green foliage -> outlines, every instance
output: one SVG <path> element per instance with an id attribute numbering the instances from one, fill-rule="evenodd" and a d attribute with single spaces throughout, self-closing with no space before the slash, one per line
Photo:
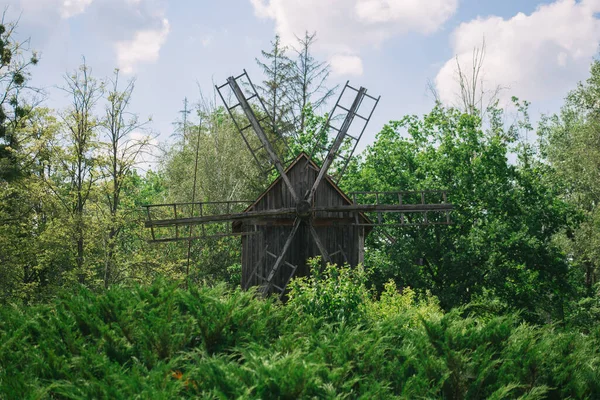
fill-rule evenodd
<path id="1" fill-rule="evenodd" d="M 321 116 L 317 115 L 313 110 L 312 105 L 308 104 L 303 111 L 303 116 L 305 123 L 304 131 L 299 132 L 292 143 L 290 143 L 290 151 L 294 157 L 303 152 L 311 156 L 316 161 L 322 161 L 325 155 L 323 148 L 327 148 L 328 142 L 327 128 L 326 124 L 327 120 L 327 115 Z"/>
<path id="2" fill-rule="evenodd" d="M 28 41 L 18 41 L 16 33 L 17 23 L 5 20 L 6 9 L 0 21 L 0 182 L 5 181 L 9 182 L 23 177 L 26 172 L 22 170 L 19 154 L 23 137 L 19 131 L 24 121 L 32 110 L 32 106 L 25 100 L 26 94 L 37 91 L 26 85 L 30 77 L 30 67 L 38 63 L 37 54 L 28 48 Z"/>
<path id="3" fill-rule="evenodd" d="M 373 271 L 373 279 L 379 290 L 391 277 L 400 286 L 410 286 L 419 293 L 428 289 L 439 298 L 445 309 L 469 302 L 472 296 L 486 289 L 515 309 L 524 309 L 526 318 L 538 320 L 561 317 L 565 302 L 570 294 L 568 261 L 553 241 L 554 234 L 568 228 L 573 214 L 570 206 L 557 198 L 557 191 L 546 181 L 547 168 L 530 154 L 531 148 L 511 145 L 519 130 L 529 130 L 525 109 L 519 103 L 524 114 L 522 123 L 506 129 L 495 123 L 485 132 L 478 117 L 438 106 L 422 118 L 411 116 L 387 124 L 378 135 L 374 144 L 366 149 L 362 162 L 351 169 L 344 182 L 345 190 L 370 191 L 430 190 L 448 189 L 448 201 L 456 206 L 451 215 L 453 225 L 421 228 L 384 228 L 385 233 L 398 239 L 392 243 L 381 241 L 376 231 L 368 239 L 365 266 Z M 508 161 L 509 151 L 516 151 L 519 156 L 516 164 Z M 389 221 L 395 215 L 383 216 Z M 496 120 L 502 114 L 496 110 Z"/>
<path id="4" fill-rule="evenodd" d="M 286 54 L 288 48 L 282 45 L 280 36 L 276 35 L 271 43 L 271 47 L 269 51 L 261 50 L 262 60 L 256 59 L 257 65 L 263 70 L 264 78 L 262 84 L 256 87 L 264 104 L 271 118 L 272 129 L 287 135 L 290 129 L 295 129 L 289 120 L 291 116 L 291 107 L 289 94 L 288 92 L 292 78 L 292 73 L 293 63 Z"/>
<path id="5" fill-rule="evenodd" d="M 541 151 L 549 166 L 552 184 L 560 190 L 560 197 L 579 210 L 582 217 L 576 229 L 560 232 L 556 239 L 561 248 L 572 258 L 578 270 L 578 285 L 583 288 L 583 296 L 593 296 L 593 286 L 599 281 L 600 271 L 600 210 L 597 203 L 600 198 L 600 183 L 598 176 L 600 161 L 600 140 L 597 133 L 600 125 L 600 113 L 598 109 L 600 82 L 600 61 L 596 60 L 591 65 L 589 78 L 568 94 L 565 104 L 558 115 L 543 118 L 538 130 Z"/>
<path id="6" fill-rule="evenodd" d="M 311 276 L 298 278 L 291 281 L 288 302 L 290 307 L 294 308 L 300 317 L 305 315 L 314 317 L 326 323 L 340 322 L 345 323 L 353 323 L 364 318 L 366 311 L 366 304 L 368 297 L 366 286 L 367 276 L 361 265 L 354 268 L 347 266 L 339 267 L 334 264 L 327 264 L 323 271 L 320 271 L 320 257 L 308 261 L 311 268 Z"/>
<path id="7" fill-rule="evenodd" d="M 596 284 L 593 292 L 588 296 L 577 299 L 568 304 L 568 311 L 565 320 L 565 324 L 573 329 L 576 329 L 588 333 L 596 327 L 600 325 L 600 284 Z"/>
<path id="8" fill-rule="evenodd" d="M 404 288 L 402 292 L 398 292 L 395 281 L 391 280 L 384 285 L 384 289 L 380 296 L 379 301 L 372 301 L 368 303 L 367 308 L 368 317 L 375 321 L 391 319 L 398 315 L 403 314 L 410 317 L 407 321 L 408 326 L 414 327 L 420 324 L 422 319 L 434 319 L 443 315 L 439 305 L 439 301 L 428 293 L 421 299 L 418 299 L 416 292 L 409 287 Z"/>
<path id="9" fill-rule="evenodd" d="M 252 341 L 265 341 L 272 333 L 270 322 L 277 319 L 272 303 L 254 301 L 251 293 L 235 292 L 228 294 L 223 287 L 183 290 L 160 282 L 150 287 L 122 288 L 111 289 L 98 296 L 83 288 L 74 297 L 66 296 L 51 304 L 32 308 L 27 312 L 17 307 L 2 308 L 0 360 L 0 396 L 14 397 L 25 393 L 53 395 L 62 395 L 66 397 L 111 397 L 124 398 L 136 395 L 141 388 L 161 388 L 167 393 L 181 388 L 170 377 L 170 369 L 175 368 L 173 359 L 181 352 L 198 347 L 210 353 Z"/>
<path id="10" fill-rule="evenodd" d="M 254 293 L 228 289 L 223 285 L 183 290 L 161 281 L 148 286 L 112 287 L 101 294 L 95 294 L 84 288 L 44 305 L 26 307 L 7 306 L 0 309 L 0 397 L 7 398 L 241 398 L 466 398 L 474 399 L 541 398 L 597 398 L 600 394 L 600 332 L 597 328 L 588 336 L 551 326 L 538 327 L 522 323 L 514 316 L 479 318 L 461 308 L 443 315 L 432 298 L 418 300 L 408 288 L 401 295 L 390 285 L 380 301 L 359 296 L 369 313 L 358 307 L 346 307 L 343 313 L 320 310 L 331 322 L 309 317 L 297 303 L 283 304 L 255 297 Z M 329 269 L 329 277 L 322 277 L 321 286 L 335 286 L 353 279 L 345 272 L 336 275 Z M 298 297 L 313 289 L 299 285 L 295 289 Z"/>

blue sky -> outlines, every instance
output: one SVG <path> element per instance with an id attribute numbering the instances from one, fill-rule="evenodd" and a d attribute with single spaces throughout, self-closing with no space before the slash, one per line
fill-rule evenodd
<path id="1" fill-rule="evenodd" d="M 65 107 L 69 101 L 54 87 L 61 84 L 63 75 L 77 67 L 83 55 L 97 77 L 108 77 L 116 66 L 126 75 L 138 78 L 132 110 L 143 116 L 153 115 L 152 127 L 163 141 L 168 139 L 185 97 L 195 102 L 198 98 L 198 84 L 207 95 L 212 94 L 212 81 L 222 83 L 228 77 L 247 69 L 254 81 L 260 80 L 260 73 L 254 60 L 278 32 L 286 42 L 306 29 L 317 31 L 316 57 L 333 63 L 331 84 L 342 83 L 349 79 L 354 86 L 366 86 L 371 94 L 383 96 L 361 145 L 368 145 L 384 123 L 407 114 L 423 114 L 432 108 L 433 101 L 426 82 L 433 81 L 442 100 L 448 104 L 455 103 L 457 88 L 454 76 L 457 55 L 463 68 L 469 69 L 472 51 L 485 38 L 484 84 L 486 88 L 507 87 L 500 96 L 505 103 L 512 94 L 531 101 L 534 120 L 542 113 L 556 112 L 568 90 L 587 77 L 589 65 L 597 53 L 600 40 L 600 0 L 567 0 L 547 1 L 515 0 L 493 1 L 458 0 L 256 0 L 9 0 L 8 18 L 20 15 L 19 33 L 21 37 L 31 37 L 31 46 L 42 53 L 41 62 L 33 71 L 33 83 L 48 90 L 48 106 Z"/>

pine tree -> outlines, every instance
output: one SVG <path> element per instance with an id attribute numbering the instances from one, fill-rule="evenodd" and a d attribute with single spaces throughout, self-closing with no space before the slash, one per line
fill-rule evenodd
<path id="1" fill-rule="evenodd" d="M 276 35 L 272 42 L 270 51 L 261 50 L 262 60 L 256 57 L 256 62 L 262 69 L 265 75 L 262 85 L 258 86 L 259 94 L 267 109 L 271 117 L 271 124 L 274 131 L 285 132 L 289 127 L 287 122 L 290 118 L 291 114 L 291 105 L 288 91 L 291 87 L 290 83 L 293 71 L 293 65 L 286 53 L 288 49 L 282 45 L 279 35 Z"/>

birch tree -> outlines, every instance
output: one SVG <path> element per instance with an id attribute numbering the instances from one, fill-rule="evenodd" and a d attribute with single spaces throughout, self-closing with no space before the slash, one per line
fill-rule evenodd
<path id="1" fill-rule="evenodd" d="M 138 115 L 130 111 L 132 96 L 135 86 L 135 79 L 128 80 L 122 89 L 118 69 L 115 69 L 112 79 L 108 81 L 107 103 L 105 107 L 104 118 L 101 122 L 101 128 L 104 133 L 105 141 L 102 145 L 105 151 L 105 161 L 102 166 L 103 190 L 109 213 L 108 231 L 106 238 L 106 252 L 104 266 L 103 280 L 105 288 L 118 277 L 118 273 L 115 269 L 116 265 L 116 253 L 117 240 L 122 228 L 121 195 L 125 178 L 130 175 L 143 156 L 150 154 L 153 137 L 147 134 L 147 128 L 151 118 L 141 120 Z"/>

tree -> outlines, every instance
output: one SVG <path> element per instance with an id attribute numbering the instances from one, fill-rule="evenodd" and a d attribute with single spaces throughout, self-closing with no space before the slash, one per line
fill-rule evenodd
<path id="1" fill-rule="evenodd" d="M 109 83 L 110 87 L 108 93 L 104 119 L 101 124 L 106 136 L 106 163 L 103 167 L 104 177 L 104 193 L 109 212 L 109 223 L 107 241 L 107 247 L 103 280 L 105 288 L 116 278 L 115 263 L 117 240 L 122 228 L 121 195 L 125 180 L 140 160 L 140 157 L 150 149 L 152 137 L 145 135 L 146 127 L 150 119 L 141 121 L 138 115 L 130 112 L 131 97 L 135 86 L 135 79 L 129 80 L 122 92 L 119 85 L 119 70 L 117 69 Z M 134 132 L 142 135 L 140 137 L 133 137 Z"/>
<path id="2" fill-rule="evenodd" d="M 75 246 L 75 255 L 76 277 L 80 284 L 85 282 L 87 273 L 84 268 L 86 212 L 86 206 L 99 175 L 95 169 L 96 161 L 94 152 L 97 148 L 96 139 L 100 122 L 94 114 L 95 106 L 103 94 L 103 84 L 94 78 L 84 59 L 83 64 L 74 72 L 65 76 L 65 86 L 61 89 L 71 97 L 71 106 L 62 116 L 64 131 L 62 137 L 62 143 L 55 150 L 57 161 L 62 167 L 47 179 L 48 186 L 56 195 L 67 212 L 71 223 L 71 233 Z"/>
<path id="3" fill-rule="evenodd" d="M 581 266 L 583 279 L 587 294 L 592 296 L 595 283 L 599 282 L 600 258 L 600 190 L 600 138 L 597 134 L 600 130 L 600 61 L 596 60 L 591 65 L 590 76 L 585 83 L 579 83 L 576 89 L 570 92 L 560 113 L 543 119 L 538 131 L 542 153 L 552 169 L 555 184 L 561 188 L 562 198 L 578 208 L 583 215 L 583 220 L 577 229 L 571 234 L 567 233 L 559 238 L 565 250 L 572 256 L 577 264 Z"/>
<path id="4" fill-rule="evenodd" d="M 294 49 L 296 56 L 292 65 L 293 72 L 289 84 L 288 92 L 291 103 L 291 111 L 297 132 L 303 132 L 306 126 L 306 121 L 305 110 L 307 106 L 312 105 L 313 110 L 319 110 L 335 92 L 338 87 L 328 88 L 326 84 L 330 74 L 329 63 L 317 61 L 312 54 L 312 49 L 316 41 L 316 33 L 309 34 L 307 30 L 303 38 L 297 38 L 298 45 Z"/>
<path id="5" fill-rule="evenodd" d="M 162 167 L 161 172 L 164 176 L 168 202 L 189 202 L 193 199 L 197 202 L 218 202 L 232 200 L 252 200 L 264 189 L 267 183 L 257 167 L 251 154 L 225 109 L 216 105 L 216 101 L 201 96 L 197 111 L 199 122 L 193 123 L 189 121 L 186 135 L 173 144 L 161 162 Z M 218 239 L 195 240 L 191 245 L 191 277 L 198 280 L 205 279 L 209 281 L 227 280 L 230 274 L 228 268 L 240 261 L 240 249 L 239 238 L 226 237 Z M 201 233 L 223 233 L 223 224 L 204 227 L 193 227 L 183 233 L 192 236 Z M 180 260 L 179 264 L 182 271 L 187 263 L 187 243 L 179 248 Z M 219 209 L 217 205 L 204 205 L 203 213 L 226 213 L 226 208 Z M 189 208 L 179 210 L 181 216 L 193 211 Z M 195 216 L 200 213 L 196 205 Z M 196 183 L 193 176 L 197 176 Z"/>
<path id="6" fill-rule="evenodd" d="M 61 257 L 65 252 L 63 246 L 52 249 L 47 246 L 47 237 L 58 235 L 50 228 L 57 217 L 56 200 L 53 193 L 49 193 L 43 179 L 53 169 L 52 160 L 52 144 L 56 139 L 60 125 L 50 109 L 38 107 L 28 113 L 26 120 L 19 129 L 19 150 L 15 159 L 19 167 L 20 177 L 7 182 L 0 181 L 0 285 L 1 297 L 6 301 L 17 298 L 28 302 L 44 299 L 52 292 L 59 280 L 59 270 L 63 267 Z"/>
<path id="7" fill-rule="evenodd" d="M 32 110 L 32 106 L 23 101 L 23 91 L 29 91 L 37 92 L 39 90 L 26 86 L 30 76 L 29 68 L 38 63 L 37 54 L 29 49 L 29 40 L 19 41 L 15 39 L 16 22 L 6 21 L 6 10 L 0 22 L 0 179 L 7 180 L 16 179 L 20 173 L 17 160 L 20 143 L 19 138 L 19 130 L 28 113 Z"/>
<path id="8" fill-rule="evenodd" d="M 544 179 L 548 172 L 546 167 L 524 152 L 531 150 L 524 147 L 513 147 L 503 127 L 493 125 L 488 133 L 483 131 L 480 117 L 453 109 L 446 109 L 438 105 L 425 117 L 408 116 L 399 121 L 392 121 L 378 134 L 375 143 L 365 151 L 364 159 L 345 180 L 344 189 L 362 191 L 383 191 L 439 189 L 448 189 L 448 201 L 456 206 L 451 215 L 453 225 L 446 227 L 382 229 L 397 240 L 391 243 L 380 240 L 377 234 L 370 235 L 365 265 L 373 269 L 375 282 L 380 286 L 390 278 L 394 278 L 399 287 L 409 286 L 423 290 L 429 289 L 440 298 L 443 307 L 449 308 L 465 303 L 478 296 L 491 295 L 503 301 L 509 309 L 523 309 L 527 317 L 537 321 L 562 318 L 563 307 L 570 294 L 568 261 L 552 240 L 556 233 L 569 228 L 570 208 L 558 198 L 558 191 Z M 515 166 L 507 161 L 510 150 L 520 155 Z"/>
<path id="9" fill-rule="evenodd" d="M 263 61 L 257 58 L 256 61 L 263 71 L 264 77 L 262 84 L 258 86 L 260 96 L 272 118 L 271 122 L 273 131 L 284 132 L 289 129 L 288 122 L 291 111 L 291 106 L 288 92 L 292 75 L 292 69 L 293 65 L 286 53 L 288 48 L 282 45 L 279 35 L 276 35 L 272 42 L 270 51 L 261 51 Z"/>
<path id="10" fill-rule="evenodd" d="M 466 113 L 476 115 L 483 119 L 488 109 L 494 110 L 498 102 L 499 95 L 504 88 L 498 84 L 493 90 L 486 89 L 483 73 L 486 51 L 485 37 L 480 47 L 475 47 L 472 52 L 471 63 L 466 68 L 462 65 L 458 55 L 455 58 L 456 63 L 455 78 L 460 90 L 456 95 L 456 101 L 453 106 Z M 441 102 L 437 91 L 432 82 L 429 82 L 429 89 L 437 103 Z"/>

